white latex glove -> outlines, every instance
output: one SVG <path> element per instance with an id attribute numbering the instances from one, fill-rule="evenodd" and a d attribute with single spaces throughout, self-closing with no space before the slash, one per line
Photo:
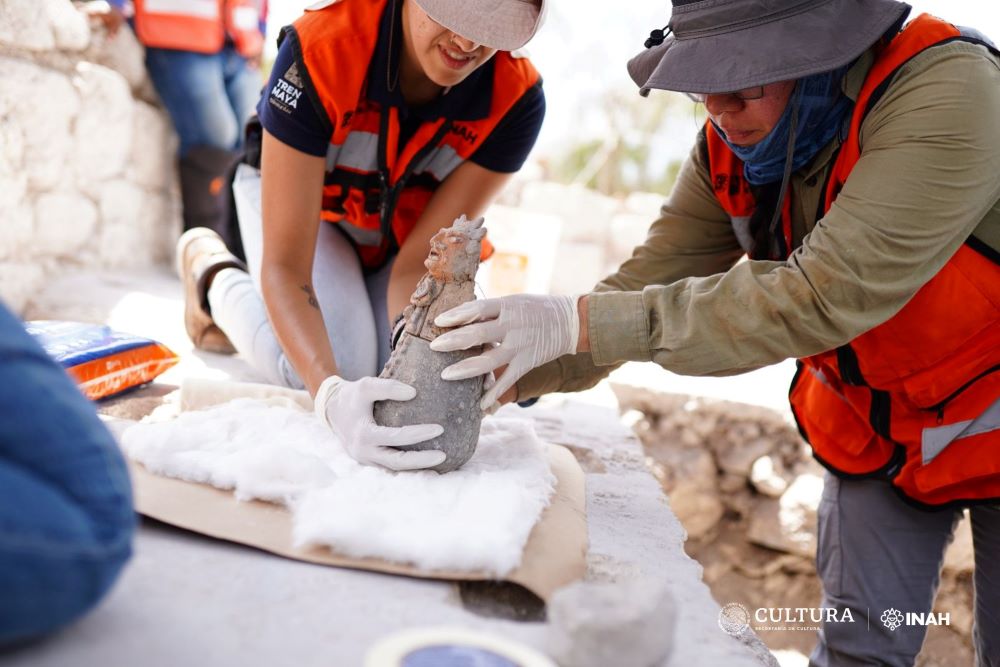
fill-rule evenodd
<path id="1" fill-rule="evenodd" d="M 579 318 L 577 310 L 578 296 L 550 296 L 522 294 L 499 298 L 471 301 L 440 314 L 433 323 L 440 327 L 464 326 L 443 334 L 430 343 L 431 349 L 437 351 L 453 351 L 494 344 L 478 356 L 463 360 L 444 369 L 441 376 L 444 380 L 459 380 L 489 373 L 504 365 L 508 366 L 483 396 L 480 407 L 487 412 L 519 378 L 534 368 L 566 354 L 576 353 L 579 334 Z"/>
<path id="2" fill-rule="evenodd" d="M 435 424 L 415 425 L 397 428 L 379 426 L 373 421 L 374 402 L 383 400 L 406 401 L 414 398 L 417 392 L 413 387 L 395 380 L 372 377 L 349 381 L 337 376 L 330 376 L 324 380 L 317 392 L 314 404 L 315 413 L 342 441 L 347 452 L 361 464 L 376 465 L 397 471 L 430 468 L 443 462 L 447 455 L 441 450 L 406 450 L 405 447 L 435 438 L 444 432 L 442 426 Z"/>

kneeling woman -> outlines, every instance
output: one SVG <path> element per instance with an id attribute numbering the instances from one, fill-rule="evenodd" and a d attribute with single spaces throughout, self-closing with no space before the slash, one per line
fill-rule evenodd
<path id="1" fill-rule="evenodd" d="M 178 244 L 179 269 L 187 287 L 185 319 L 189 335 L 200 349 L 241 352 L 272 383 L 307 389 L 316 397 L 318 411 L 358 460 L 399 469 L 433 467 L 445 457 L 441 452 L 398 449 L 439 435 L 439 424 L 385 430 L 372 422 L 372 404 L 379 400 L 412 398 L 413 389 L 401 383 L 374 378 L 389 357 L 390 323 L 402 311 L 422 274 L 430 236 L 461 214 L 478 216 L 525 160 L 537 137 L 545 107 L 539 75 L 529 61 L 512 54 L 534 35 L 542 19 L 544 0 L 336 0 L 315 5 L 285 31 L 272 74 L 258 107 L 263 133 L 259 171 L 242 164 L 233 185 L 249 274 L 208 229 L 190 230 Z"/>

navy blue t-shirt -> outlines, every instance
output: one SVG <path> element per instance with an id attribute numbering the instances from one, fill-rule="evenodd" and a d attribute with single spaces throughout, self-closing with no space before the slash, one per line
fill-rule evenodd
<path id="1" fill-rule="evenodd" d="M 332 123 L 312 89 L 310 76 L 301 57 L 295 32 L 289 29 L 280 47 L 267 85 L 258 105 L 257 110 L 261 125 L 274 136 L 287 145 L 307 154 L 321 157 L 326 155 L 332 134 Z M 493 60 L 491 59 L 445 95 L 422 107 L 407 107 L 398 90 L 387 91 L 385 76 L 369 76 L 368 97 L 378 102 L 399 107 L 400 129 L 400 146 L 404 145 L 422 123 L 442 116 L 461 118 L 470 112 L 481 117 L 487 113 L 492 89 Z M 471 162 L 496 172 L 513 173 L 522 167 L 536 140 L 545 114 L 545 97 L 540 84 L 528 90 L 470 157 Z M 383 17 L 378 46 L 370 67 L 371 73 L 384 72 L 387 49 L 383 43 L 388 31 L 389 14 Z"/>

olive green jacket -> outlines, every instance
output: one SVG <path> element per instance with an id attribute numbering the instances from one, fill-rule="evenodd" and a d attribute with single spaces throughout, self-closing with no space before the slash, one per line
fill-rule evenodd
<path id="1" fill-rule="evenodd" d="M 530 372 L 517 384 L 519 400 L 555 391 L 575 391 L 591 387 L 624 361 L 653 361 L 679 374 L 725 376 L 749 371 L 792 357 L 801 358 L 841 346 L 894 316 L 943 266 L 971 234 L 1000 252 L 1000 61 L 980 45 L 954 41 L 922 52 L 905 64 L 861 125 L 861 156 L 827 215 L 817 220 L 822 189 L 840 140 L 836 138 L 809 165 L 791 175 L 793 233 L 796 249 L 787 261 L 740 261 L 743 254 L 728 217 L 715 198 L 701 150 L 696 145 L 681 170 L 677 183 L 642 245 L 588 297 L 590 353 L 565 356 Z M 844 93 L 855 100 L 874 58 L 869 52 L 850 69 L 843 82 Z"/>

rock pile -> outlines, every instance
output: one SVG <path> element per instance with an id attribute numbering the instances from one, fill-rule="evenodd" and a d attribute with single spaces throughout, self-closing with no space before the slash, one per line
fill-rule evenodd
<path id="1" fill-rule="evenodd" d="M 5 241 L 0 246 L 0 297 L 18 312 L 48 276 L 72 267 L 136 267 L 167 259 L 180 230 L 178 198 L 174 162 L 176 139 L 168 117 L 158 104 L 144 68 L 142 48 L 126 26 L 112 39 L 67 0 L 3 0 L 0 4 L 0 180 L 0 210 L 4 211 Z"/>
<path id="2" fill-rule="evenodd" d="M 749 608 L 819 607 L 822 591 L 815 571 L 816 513 L 822 493 L 824 470 L 814 459 L 792 423 L 770 409 L 744 404 L 659 392 L 613 384 L 625 422 L 632 426 L 643 444 L 648 464 L 667 494 L 672 508 L 688 532 L 687 553 L 703 565 L 703 577 L 719 604 L 737 602 Z M 944 572 L 934 611 L 951 613 L 951 626 L 931 626 L 919 664 L 947 666 L 971 664 L 972 588 L 973 555 L 969 522 L 965 518 L 946 554 Z M 770 649 L 795 649 L 807 656 L 816 640 L 812 633 L 764 630 L 758 633 Z"/>

